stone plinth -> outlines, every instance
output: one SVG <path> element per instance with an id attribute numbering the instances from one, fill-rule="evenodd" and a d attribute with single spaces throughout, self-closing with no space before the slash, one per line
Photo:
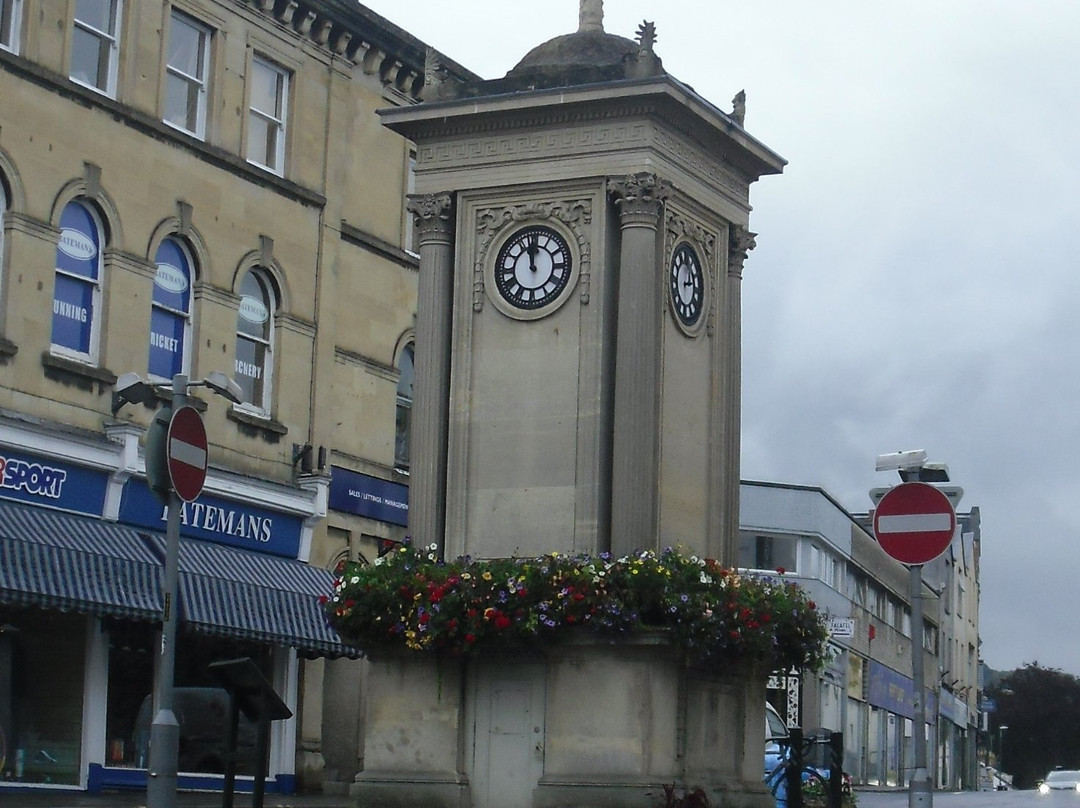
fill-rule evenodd
<path id="1" fill-rule="evenodd" d="M 369 700 L 366 712 L 365 769 L 351 788 L 361 808 L 392 808 L 421 805 L 436 808 L 650 808 L 663 804 L 663 784 L 705 789 L 711 804 L 737 808 L 765 808 L 773 804 L 762 783 L 765 678 L 742 664 L 725 670 L 686 669 L 661 635 L 611 644 L 585 634 L 577 642 L 473 656 L 467 660 L 401 654 L 371 664 L 378 699 Z"/>

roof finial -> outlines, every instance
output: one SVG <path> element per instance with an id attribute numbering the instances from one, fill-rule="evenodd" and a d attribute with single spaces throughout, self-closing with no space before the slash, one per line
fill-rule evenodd
<path id="1" fill-rule="evenodd" d="M 579 11 L 579 32 L 592 31 L 596 31 L 603 32 L 603 0 L 580 0 Z"/>

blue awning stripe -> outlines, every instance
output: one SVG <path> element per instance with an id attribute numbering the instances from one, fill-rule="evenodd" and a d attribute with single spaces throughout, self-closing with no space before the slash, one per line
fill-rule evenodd
<path id="1" fill-rule="evenodd" d="M 179 558 L 181 615 L 186 626 L 200 632 L 294 647 L 303 652 L 334 656 L 359 656 L 359 650 L 343 644 L 337 634 L 328 624 L 318 598 L 332 592 L 334 576 L 329 571 L 296 561 L 187 538 L 181 540 Z M 155 534 L 151 539 L 164 554 L 164 537 Z"/>
<path id="2" fill-rule="evenodd" d="M 0 503 L 0 603 L 146 620 L 159 620 L 162 608 L 159 564 L 137 532 L 115 524 L 36 508 Z"/>

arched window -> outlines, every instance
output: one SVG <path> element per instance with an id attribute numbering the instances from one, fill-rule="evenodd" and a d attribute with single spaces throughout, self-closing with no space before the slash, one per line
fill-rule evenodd
<path id="1" fill-rule="evenodd" d="M 99 338 L 101 301 L 103 228 L 94 209 L 85 200 L 76 200 L 67 204 L 62 213 L 60 223 L 61 233 L 56 254 L 53 311 L 51 334 L 52 349 L 55 353 L 91 363 L 96 363 Z"/>
<path id="2" fill-rule="evenodd" d="M 395 468 L 406 472 L 410 466 L 410 442 L 414 375 L 414 346 L 410 343 L 402 349 L 398 363 L 399 377 L 396 402 Z"/>
<path id="3" fill-rule="evenodd" d="M 274 316 L 277 306 L 275 292 L 266 271 L 256 268 L 246 272 L 241 281 L 239 292 L 241 296 L 237 321 L 236 362 L 235 377 L 243 392 L 243 399 L 248 408 L 265 415 L 269 415 L 271 404 L 271 378 L 273 366 L 274 336 Z"/>
<path id="4" fill-rule="evenodd" d="M 190 365 L 190 346 L 192 283 L 194 278 L 193 263 L 190 251 L 177 237 L 166 237 L 159 246 L 155 255 L 156 269 L 153 286 L 148 365 L 149 376 L 170 380 L 177 373 L 187 372 Z"/>

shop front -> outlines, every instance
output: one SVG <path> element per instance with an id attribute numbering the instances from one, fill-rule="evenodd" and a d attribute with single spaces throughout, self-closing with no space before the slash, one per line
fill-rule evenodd
<path id="1" fill-rule="evenodd" d="M 866 784 L 893 787 L 904 787 L 908 785 L 914 765 L 913 720 L 915 713 L 914 683 L 912 679 L 880 663 L 870 660 L 867 667 L 868 681 L 867 700 L 869 707 L 867 739 Z M 932 690 L 925 690 L 927 723 L 934 724 L 937 714 L 936 699 Z M 933 725 L 927 732 L 927 761 L 933 761 Z"/>
<path id="2" fill-rule="evenodd" d="M 120 473 L 116 443 L 91 441 L 75 447 L 65 458 L 0 443 L 0 788 L 144 788 L 163 602 L 161 583 L 165 549 L 165 509 L 139 476 Z M 175 671 L 175 710 L 180 726 L 179 787 L 216 790 L 223 782 L 227 697 L 207 667 L 211 662 L 248 656 L 255 662 L 295 716 L 273 724 L 267 790 L 289 793 L 295 789 L 296 723 L 300 658 L 355 656 L 325 623 L 317 599 L 332 587 L 332 573 L 304 564 L 312 526 L 325 512 L 325 489 L 310 491 L 211 474 L 205 494 L 185 505 L 181 523 L 179 596 L 180 622 Z M 238 789 L 249 788 L 253 771 L 254 729 L 242 726 L 239 738 Z"/>

